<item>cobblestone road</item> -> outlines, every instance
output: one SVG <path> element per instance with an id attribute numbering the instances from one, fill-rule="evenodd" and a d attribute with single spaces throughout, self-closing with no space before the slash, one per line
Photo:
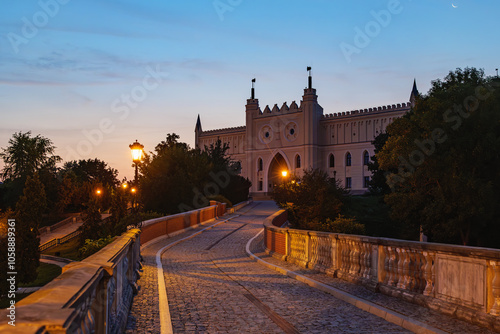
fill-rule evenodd
<path id="1" fill-rule="evenodd" d="M 238 215 L 225 216 L 224 220 L 232 217 L 228 222 L 215 221 L 198 228 L 147 246 L 142 250 L 143 262 L 143 273 L 138 283 L 142 289 L 134 299 L 127 327 L 127 333 L 160 333 L 160 323 L 159 300 L 155 256 L 157 251 L 167 244 L 171 244 L 211 225 L 218 225 L 172 247 L 163 253 L 162 261 L 172 323 L 174 333 L 408 333 L 408 331 L 332 296 L 267 268 L 250 259 L 244 250 L 247 242 L 261 230 L 263 220 L 277 210 L 273 202 L 256 202 L 238 212 Z M 359 286 L 267 257 L 267 261 L 303 274 L 367 300 L 374 302 L 408 316 L 428 323 L 450 333 L 491 333 L 489 331 L 399 300 L 369 291 Z M 263 252 L 262 236 L 252 243 L 252 251 L 262 257 L 267 256 Z"/>
<path id="2" fill-rule="evenodd" d="M 263 220 L 277 209 L 272 202 L 257 203 L 251 211 L 179 244 L 166 251 L 162 257 L 173 328 L 175 333 L 335 333 L 408 333 L 403 329 L 318 290 L 268 269 L 251 260 L 245 252 L 245 245 L 262 227 Z"/>

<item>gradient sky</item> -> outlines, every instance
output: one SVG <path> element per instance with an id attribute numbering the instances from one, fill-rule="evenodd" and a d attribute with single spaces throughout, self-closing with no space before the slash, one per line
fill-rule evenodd
<path id="1" fill-rule="evenodd" d="M 133 173 L 128 145 L 138 138 L 148 152 L 169 133 L 175 132 L 181 136 L 180 140 L 193 146 L 196 117 L 200 113 L 203 130 L 244 125 L 245 119 L 244 107 L 250 92 L 251 78 L 257 78 L 256 94 L 262 108 L 301 99 L 307 80 L 306 66 L 313 66 L 313 83 L 325 112 L 330 113 L 408 101 L 414 77 L 421 92 L 427 92 L 431 80 L 444 77 L 449 71 L 459 67 L 473 66 L 484 69 L 487 75 L 493 75 L 500 64 L 500 19 L 500 2 L 496 0 L 341 1 L 245 0 L 198 1 L 136 0 L 44 0 L 38 1 L 18 0 L 3 4 L 0 19 L 0 147 L 5 148 L 14 132 L 27 131 L 51 138 L 63 160 L 100 158 L 130 179 Z M 357 49 L 348 58 L 341 49 L 348 45 Z M 368 39 L 360 37 L 359 31 L 368 32 Z"/>

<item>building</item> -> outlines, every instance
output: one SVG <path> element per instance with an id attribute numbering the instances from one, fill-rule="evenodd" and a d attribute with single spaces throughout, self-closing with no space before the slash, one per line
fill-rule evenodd
<path id="1" fill-rule="evenodd" d="M 340 180 L 342 185 L 351 190 L 353 194 L 366 193 L 371 174 L 366 166 L 374 152 L 374 148 L 371 143 L 378 134 L 385 131 L 386 127 L 396 118 L 400 117 L 409 111 L 418 93 L 415 80 L 410 96 L 410 102 L 330 114 L 324 114 L 323 108 L 319 105 L 316 89 L 312 88 L 312 78 L 309 71 L 308 85 L 299 104 L 293 101 L 289 105 L 285 102 L 280 107 L 276 104 L 271 109 L 268 105 L 262 111 L 256 98 L 252 81 L 251 98 L 246 101 L 246 125 L 238 127 L 203 131 L 199 115 L 195 129 L 195 144 L 202 149 L 220 139 L 224 143 L 229 143 L 228 154 L 235 160 L 240 161 L 242 166 L 242 176 L 249 178 L 252 183 L 250 191 L 254 197 L 265 197 L 281 179 L 284 170 L 300 176 L 305 169 L 318 168 L 327 172 L 330 176 Z"/>

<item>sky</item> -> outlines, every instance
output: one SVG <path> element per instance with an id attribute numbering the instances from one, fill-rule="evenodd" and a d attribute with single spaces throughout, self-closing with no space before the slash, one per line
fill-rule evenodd
<path id="1" fill-rule="evenodd" d="M 407 102 L 415 77 L 420 92 L 427 93 L 432 81 L 459 67 L 478 67 L 491 76 L 500 65 L 500 2 L 493 0 L 400 0 L 379 1 L 311 0 L 192 0 L 178 1 L 156 0 L 143 1 L 135 0 L 17 0 L 3 6 L 0 15 L 0 148 L 6 148 L 13 133 L 30 131 L 51 139 L 63 161 L 98 158 L 119 171 L 120 178 L 133 178 L 133 171 L 129 145 L 137 139 L 149 152 L 170 133 L 177 133 L 182 141 L 194 147 L 194 127 L 199 113 L 204 130 L 245 125 L 245 104 L 250 95 L 251 79 L 256 78 L 256 95 L 262 107 L 300 100 L 307 82 L 306 66 L 312 66 L 313 84 L 325 113 L 330 113 Z"/>

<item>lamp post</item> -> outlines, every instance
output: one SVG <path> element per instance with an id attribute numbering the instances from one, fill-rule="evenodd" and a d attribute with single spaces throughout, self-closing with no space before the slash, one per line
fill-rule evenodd
<path id="1" fill-rule="evenodd" d="M 136 140 L 133 144 L 129 145 L 130 149 L 131 149 L 132 159 L 135 165 L 135 174 L 134 183 L 137 187 L 138 173 L 138 166 L 141 161 L 142 161 L 143 155 L 143 148 L 145 147 Z"/>

